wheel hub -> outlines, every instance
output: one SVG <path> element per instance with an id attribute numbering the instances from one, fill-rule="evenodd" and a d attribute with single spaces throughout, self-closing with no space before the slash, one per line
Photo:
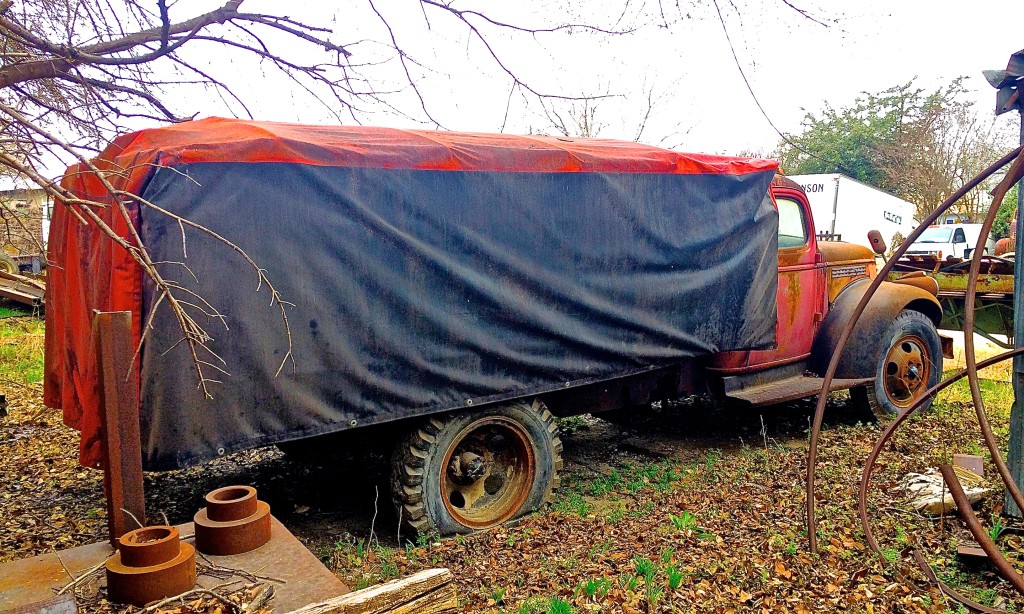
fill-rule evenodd
<path id="1" fill-rule="evenodd" d="M 914 334 L 899 338 L 892 346 L 886 356 L 883 377 L 883 384 L 886 394 L 893 404 L 901 408 L 909 407 L 926 389 L 931 367 L 926 359 L 928 355 L 926 343 Z"/>
<path id="2" fill-rule="evenodd" d="M 487 464 L 484 458 L 471 452 L 463 452 L 463 453 L 453 457 L 449 465 L 449 474 L 454 481 L 460 484 L 468 485 L 478 480 L 486 474 L 488 469 Z"/>
<path id="3" fill-rule="evenodd" d="M 534 482 L 535 466 L 533 450 L 526 433 L 518 423 L 503 417 L 497 416 L 481 419 L 467 426 L 453 441 L 447 452 L 441 479 L 441 494 L 447 510 L 458 522 L 469 528 L 480 529 L 504 522 L 516 514 L 527 498 Z"/>

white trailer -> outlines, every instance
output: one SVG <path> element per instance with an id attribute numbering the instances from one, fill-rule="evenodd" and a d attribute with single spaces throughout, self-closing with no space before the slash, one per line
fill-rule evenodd
<path id="1" fill-rule="evenodd" d="M 801 185 L 808 196 L 817 232 L 825 237 L 871 247 L 866 235 L 871 230 L 879 230 L 887 244 L 891 246 L 897 232 L 905 239 L 917 225 L 913 218 L 915 209 L 913 204 L 876 188 L 840 174 L 810 174 L 806 175 L 795 175 L 788 177 Z"/>

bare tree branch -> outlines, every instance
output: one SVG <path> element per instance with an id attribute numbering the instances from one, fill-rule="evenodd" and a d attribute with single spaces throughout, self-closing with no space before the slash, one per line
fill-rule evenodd
<path id="1" fill-rule="evenodd" d="M 174 279 L 181 266 L 195 280 L 206 272 L 189 268 L 185 262 L 153 262 L 132 217 L 141 209 L 170 218 L 181 229 L 183 258 L 187 258 L 187 239 L 197 232 L 229 248 L 254 271 L 255 291 L 266 289 L 282 320 L 282 335 L 287 348 L 278 373 L 293 359 L 287 299 L 281 296 L 264 268 L 228 237 L 117 187 L 120 183 L 110 180 L 135 170 L 112 167 L 112 163 L 91 158 L 116 136 L 138 128 L 138 119 L 179 123 L 203 109 L 190 94 L 203 87 L 217 94 L 230 113 L 253 116 L 234 60 L 253 62 L 306 94 L 339 121 L 361 122 L 370 113 L 383 111 L 440 128 L 442 119 L 423 88 L 435 69 L 425 63 L 424 42 L 396 25 L 390 5 L 369 0 L 344 8 L 347 14 L 358 10 L 367 27 L 347 42 L 317 21 L 241 10 L 244 0 L 229 0 L 214 9 L 187 17 L 182 5 L 169 0 L 18 0 L 0 0 L 0 170 L 33 181 L 80 223 L 92 227 L 129 256 L 155 290 L 156 300 L 142 319 L 145 340 L 158 308 L 173 315 L 193 363 L 198 387 L 209 397 L 216 373 L 222 373 L 207 325 L 212 321 L 226 324 L 214 297 L 201 297 Z M 525 101 L 537 101 L 568 132 L 572 123 L 594 136 L 602 128 L 595 121 L 596 102 L 606 97 L 546 90 L 533 72 L 517 70 L 517 55 L 504 42 L 535 44 L 544 37 L 577 35 L 618 36 L 639 31 L 631 23 L 636 15 L 658 13 L 659 28 L 685 18 L 683 8 L 660 3 L 654 8 L 624 0 L 603 19 L 552 18 L 540 23 L 514 23 L 482 8 L 467 8 L 446 0 L 419 0 L 424 30 L 429 36 L 462 35 L 474 54 L 501 78 L 508 90 L 504 117 L 507 123 L 515 94 Z M 69 190 L 51 179 L 55 159 L 97 179 L 105 194 L 92 200 Z M 647 108 L 636 134 L 642 135 L 656 99 L 648 91 Z M 4 218 L 0 228 L 17 229 L 17 220 Z"/>

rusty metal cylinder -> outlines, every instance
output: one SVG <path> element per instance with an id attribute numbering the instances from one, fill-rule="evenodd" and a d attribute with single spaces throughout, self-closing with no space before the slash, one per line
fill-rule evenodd
<path id="1" fill-rule="evenodd" d="M 194 516 L 196 549 L 205 554 L 218 555 L 232 555 L 251 551 L 267 543 L 271 537 L 271 520 L 269 504 L 257 499 L 256 489 L 248 486 L 228 486 L 209 492 L 205 498 L 207 505 Z"/>
<path id="2" fill-rule="evenodd" d="M 210 520 L 221 522 L 237 521 L 251 516 L 256 513 L 258 509 L 256 492 L 255 488 L 248 486 L 229 486 L 209 492 L 205 497 L 207 514 Z"/>
<path id="3" fill-rule="evenodd" d="M 180 553 L 180 537 L 176 528 L 167 526 L 152 526 L 138 529 L 125 534 L 119 540 L 119 550 L 122 564 L 131 567 L 145 567 L 162 564 L 175 558 Z"/>
<path id="4" fill-rule="evenodd" d="M 152 526 L 138 529 L 125 534 L 119 540 L 118 552 L 105 563 L 108 597 L 110 601 L 141 606 L 156 600 L 178 595 L 195 587 L 196 577 L 195 548 L 191 545 L 180 541 L 180 536 L 176 528 L 169 526 Z"/>

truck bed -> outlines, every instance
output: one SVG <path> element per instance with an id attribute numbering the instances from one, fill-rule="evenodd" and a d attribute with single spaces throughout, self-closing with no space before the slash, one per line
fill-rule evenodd
<path id="1" fill-rule="evenodd" d="M 1013 329 L 1014 261 L 985 255 L 982 259 L 982 264 L 979 275 L 975 282 L 975 290 L 978 303 L 975 309 L 975 332 L 1002 347 L 1012 347 Z M 897 279 L 908 274 L 922 273 L 936 280 L 939 290 L 938 297 L 943 309 L 943 317 L 939 327 L 948 330 L 963 330 L 964 302 L 970 280 L 968 273 L 971 261 L 955 258 L 940 260 L 930 256 L 912 256 L 901 259 L 890 274 L 890 279 Z"/>

